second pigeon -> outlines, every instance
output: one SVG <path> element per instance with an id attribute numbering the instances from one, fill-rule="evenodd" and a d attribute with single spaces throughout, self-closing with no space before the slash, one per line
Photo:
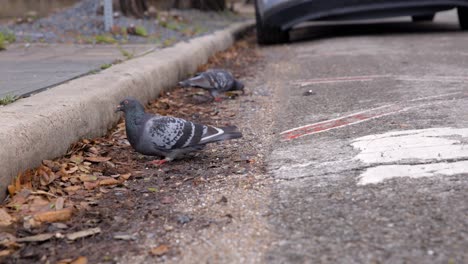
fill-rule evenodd
<path id="1" fill-rule="evenodd" d="M 225 70 L 219 69 L 211 69 L 204 72 L 200 73 L 193 77 L 184 81 L 179 82 L 179 85 L 186 87 L 193 87 L 208 90 L 210 94 L 215 101 L 219 101 L 222 99 L 218 96 L 221 94 L 228 91 L 236 91 L 240 90 L 244 95 L 244 84 L 241 82 L 235 79 L 231 73 Z"/>

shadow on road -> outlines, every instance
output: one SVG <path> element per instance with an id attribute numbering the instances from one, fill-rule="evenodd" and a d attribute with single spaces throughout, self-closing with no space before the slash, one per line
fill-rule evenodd
<path id="1" fill-rule="evenodd" d="M 296 42 L 320 40 L 322 39 L 331 38 L 351 36 L 362 36 L 385 35 L 418 34 L 432 34 L 452 32 L 455 33 L 463 33 L 457 24 L 440 22 L 422 22 L 418 23 L 403 21 L 392 21 L 390 22 L 381 22 L 341 23 L 337 24 L 325 23 L 312 23 L 306 24 L 292 30 L 290 34 L 291 43 Z"/>

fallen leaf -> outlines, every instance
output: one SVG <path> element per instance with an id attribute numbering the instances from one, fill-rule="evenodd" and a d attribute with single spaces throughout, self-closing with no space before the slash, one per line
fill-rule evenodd
<path id="1" fill-rule="evenodd" d="M 73 167 L 68 170 L 62 170 L 67 174 L 72 174 L 78 170 L 78 166 L 75 166 Z"/>
<path id="2" fill-rule="evenodd" d="M 4 257 L 9 255 L 15 251 L 11 250 L 0 250 L 0 257 Z"/>
<path id="3" fill-rule="evenodd" d="M 97 182 L 84 182 L 84 186 L 87 190 L 91 190 L 99 186 L 99 183 Z"/>
<path id="4" fill-rule="evenodd" d="M 64 190 L 68 193 L 73 193 L 81 189 L 81 186 L 76 185 L 74 186 L 69 186 L 64 188 Z"/>
<path id="5" fill-rule="evenodd" d="M 66 258 L 68 259 L 63 259 L 58 261 L 56 264 L 69 264 L 74 260 L 70 258 Z"/>
<path id="6" fill-rule="evenodd" d="M 89 166 L 85 165 L 79 165 L 78 168 L 81 172 L 90 173 L 90 169 Z"/>
<path id="7" fill-rule="evenodd" d="M 13 218 L 7 212 L 4 208 L 0 208 L 0 227 L 3 226 L 8 226 L 12 224 L 13 220 Z"/>
<path id="8" fill-rule="evenodd" d="M 50 211 L 37 213 L 33 216 L 34 220 L 41 222 L 54 222 L 67 221 L 71 218 L 72 214 L 72 210 L 69 208 L 59 210 L 55 211 Z"/>
<path id="9" fill-rule="evenodd" d="M 88 262 L 87 258 L 83 256 L 81 256 L 71 262 L 69 263 L 72 264 L 87 264 Z"/>
<path id="10" fill-rule="evenodd" d="M 101 233 L 101 229 L 99 227 L 97 228 L 93 228 L 76 232 L 72 233 L 66 234 L 66 238 L 70 240 L 74 240 L 85 237 L 100 233 Z"/>
<path id="11" fill-rule="evenodd" d="M 83 162 L 83 157 L 81 156 L 76 155 L 72 155 L 70 158 L 70 161 L 76 164 L 79 164 Z"/>
<path id="12" fill-rule="evenodd" d="M 58 210 L 62 210 L 64 207 L 64 203 L 65 199 L 63 197 L 59 197 L 59 199 L 58 197 L 55 203 L 55 209 Z"/>
<path id="13" fill-rule="evenodd" d="M 85 157 L 85 160 L 97 163 L 104 162 L 111 160 L 111 157 L 104 157 L 100 156 L 96 156 L 94 157 Z"/>
<path id="14" fill-rule="evenodd" d="M 97 180 L 97 177 L 93 175 L 92 175 L 83 174 L 79 176 L 79 178 L 82 182 L 86 182 L 95 181 Z"/>
<path id="15" fill-rule="evenodd" d="M 127 240 L 125 241 L 132 240 L 136 240 L 136 237 L 134 235 L 124 234 L 115 234 L 113 237 L 114 239 L 119 240 Z"/>
<path id="16" fill-rule="evenodd" d="M 42 234 L 31 236 L 20 238 L 19 238 L 15 241 L 20 242 L 42 242 L 51 239 L 55 235 L 51 233 L 45 233 L 43 234 Z"/>
<path id="17" fill-rule="evenodd" d="M 10 196 L 13 196 L 15 194 L 16 190 L 15 186 L 13 185 L 8 185 L 8 192 Z"/>
<path id="18" fill-rule="evenodd" d="M 105 186 L 112 185 L 120 184 L 121 182 L 117 180 L 112 178 L 107 178 L 109 179 L 104 179 L 99 181 L 99 185 L 101 186 Z"/>
<path id="19" fill-rule="evenodd" d="M 152 249 L 151 249 L 150 253 L 157 256 L 161 256 L 165 254 L 169 251 L 169 247 L 168 246 L 163 244 L 164 245 L 161 245 Z"/>
<path id="20" fill-rule="evenodd" d="M 121 178 L 125 180 L 127 180 L 131 177 L 131 173 L 126 173 L 128 174 L 124 174 L 120 175 Z"/>

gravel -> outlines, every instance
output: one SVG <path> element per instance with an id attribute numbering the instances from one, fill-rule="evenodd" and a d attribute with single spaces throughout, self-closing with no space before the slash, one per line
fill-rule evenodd
<path id="1" fill-rule="evenodd" d="M 90 0 L 84 0 L 67 9 L 54 13 L 47 17 L 41 18 L 30 23 L 24 23 L 18 24 L 12 23 L 0 25 L 0 32 L 13 32 L 16 36 L 16 41 L 20 42 L 69 43 L 96 43 L 96 36 L 108 35 L 121 43 L 163 43 L 168 45 L 181 40 L 185 40 L 198 35 L 205 34 L 224 27 L 231 23 L 243 20 L 245 18 L 231 12 L 202 12 L 198 10 L 180 10 L 158 11 L 158 18 L 150 18 L 140 19 L 132 17 L 126 17 L 119 13 L 114 19 L 114 24 L 119 29 L 128 28 L 132 26 L 138 27 L 142 27 L 148 32 L 148 37 L 144 37 L 130 34 L 122 34 L 120 29 L 118 34 L 111 35 L 104 30 L 103 15 L 98 13 L 100 1 Z"/>

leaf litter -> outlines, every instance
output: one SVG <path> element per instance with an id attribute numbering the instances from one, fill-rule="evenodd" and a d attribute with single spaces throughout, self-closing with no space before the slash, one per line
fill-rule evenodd
<path id="1" fill-rule="evenodd" d="M 155 167 L 149 163 L 151 159 L 134 152 L 126 139 L 124 122 L 122 121 L 104 137 L 82 140 L 73 144 L 64 156 L 53 160 L 45 160 L 36 169 L 24 171 L 17 176 L 8 187 L 9 196 L 0 208 L 0 226 L 14 226 L 7 231 L 0 229 L 0 256 L 7 257 L 6 262 L 22 263 L 47 256 L 48 261 L 62 263 L 83 263 L 90 258 L 95 262 L 110 260 L 116 255 L 122 254 L 121 247 L 132 241 L 140 239 L 142 235 L 132 231 L 133 235 L 114 235 L 114 247 L 98 242 L 108 240 L 113 235 L 126 230 L 121 227 L 129 227 L 135 216 L 154 220 L 155 234 L 143 234 L 147 237 L 153 235 L 157 237 L 160 245 L 149 250 L 150 254 L 158 257 L 182 253 L 166 244 L 165 236 L 173 230 L 183 212 L 175 212 L 170 208 L 173 203 L 180 202 L 188 188 L 201 188 L 210 183 L 223 181 L 226 175 L 240 174 L 245 175 L 263 169 L 262 164 L 246 156 L 255 156 L 255 150 L 251 153 L 239 153 L 240 141 L 225 142 L 194 154 L 195 157 L 175 161 L 163 167 Z M 225 102 L 200 104 L 196 99 L 203 91 L 192 88 L 185 88 L 162 93 L 158 99 L 151 101 L 147 107 L 149 112 L 180 117 L 197 122 L 221 126 L 239 124 L 238 113 L 239 104 L 234 100 L 235 94 L 228 94 Z M 199 67 L 197 71 L 203 71 L 209 68 L 221 67 L 231 70 L 235 77 L 250 78 L 253 71 L 249 69 L 261 59 L 255 51 L 253 38 L 250 36 L 237 42 L 235 46 L 210 58 L 207 64 Z M 65 239 L 71 241 L 88 238 L 88 243 L 94 243 L 93 252 L 78 249 L 73 243 L 61 244 L 46 241 Z M 200 217 L 183 222 L 202 229 L 212 225 L 212 221 Z M 248 178 L 239 181 L 239 186 L 246 188 L 253 185 Z M 148 252 L 147 248 L 139 248 L 138 243 L 131 250 L 138 252 Z M 221 196 L 222 204 L 227 202 L 226 197 Z M 33 243 L 35 247 L 29 247 L 23 243 Z M 102 251 L 105 247 L 107 253 L 102 257 Z M 9 238 L 1 241 L 2 235 Z M 81 255 L 90 254 L 86 258 Z"/>

